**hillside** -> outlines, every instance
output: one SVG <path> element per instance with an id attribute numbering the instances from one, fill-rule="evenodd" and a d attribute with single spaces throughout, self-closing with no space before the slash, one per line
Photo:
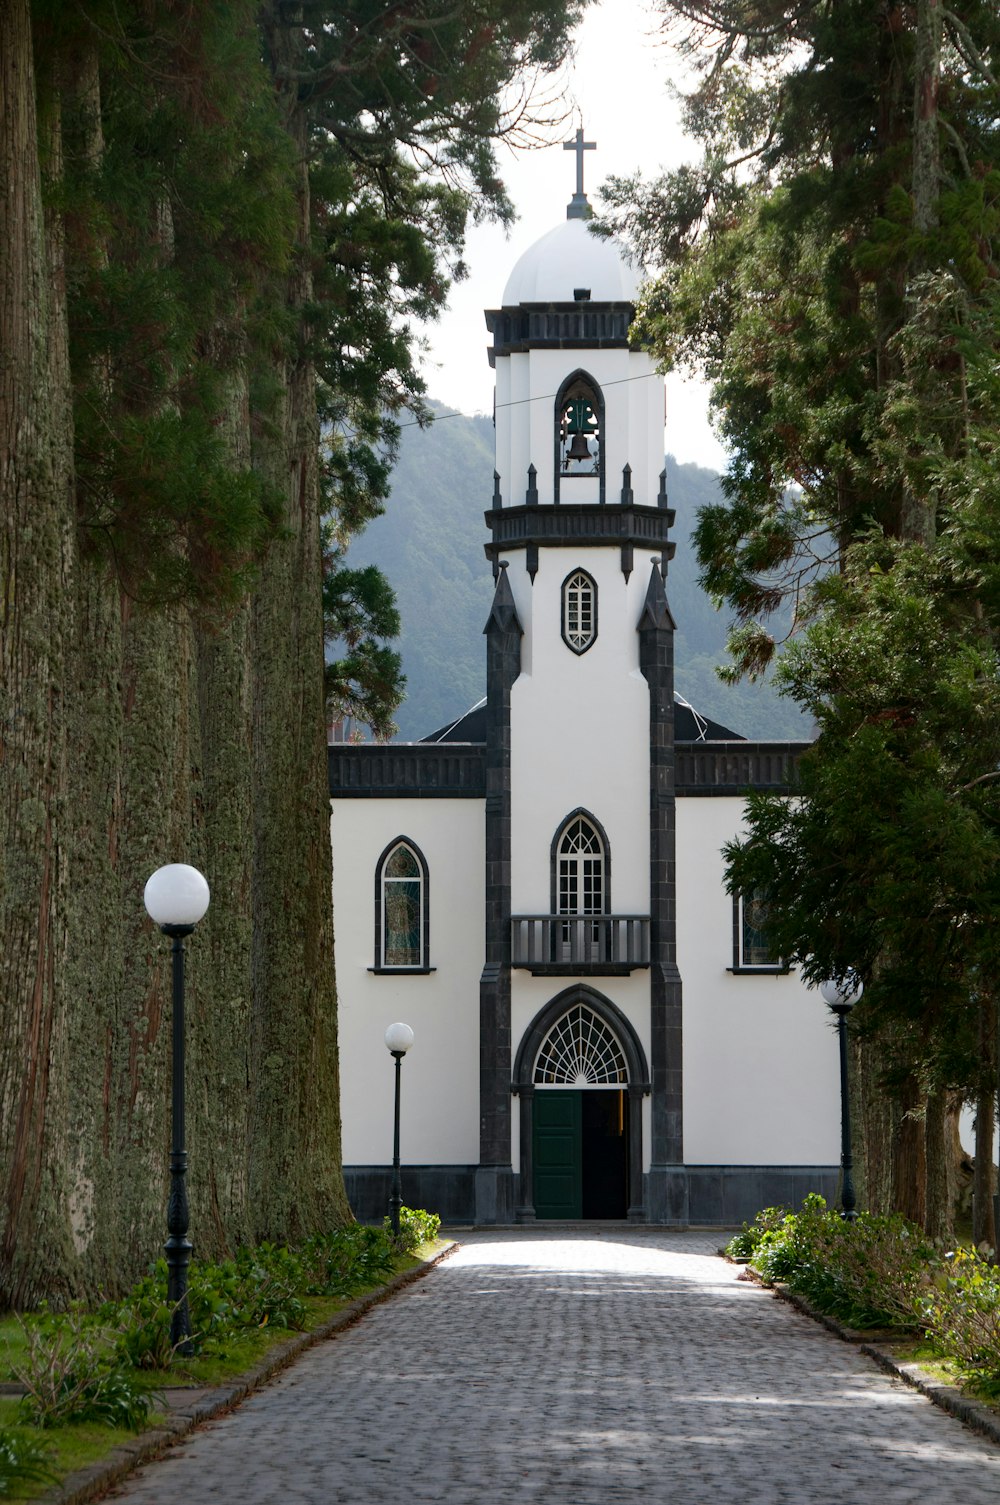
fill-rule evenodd
<path id="1" fill-rule="evenodd" d="M 493 426 L 490 418 L 457 416 L 440 419 L 426 429 L 405 428 L 387 511 L 351 544 L 350 564 L 378 563 L 396 589 L 403 623 L 401 647 L 408 695 L 397 716 L 400 740 L 415 740 L 459 715 L 485 693 L 485 641 L 482 634 L 492 595 L 492 575 L 482 547 L 488 536 L 483 517 L 493 490 Z M 753 739 L 779 739 L 808 737 L 808 724 L 793 704 L 777 696 L 769 685 L 724 686 L 715 675 L 715 666 L 725 660 L 726 622 L 697 583 L 695 562 L 688 537 L 698 506 L 718 496 L 718 476 L 694 465 L 679 465 L 667 457 L 668 491 L 677 513 L 677 553 L 668 575 L 667 590 L 678 629 L 676 644 L 676 685 L 678 692 L 704 713 Z"/>

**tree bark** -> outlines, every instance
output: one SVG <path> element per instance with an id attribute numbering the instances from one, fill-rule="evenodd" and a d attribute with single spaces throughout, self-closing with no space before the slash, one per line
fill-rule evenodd
<path id="1" fill-rule="evenodd" d="M 44 130 L 56 172 L 59 158 L 58 91 L 45 87 L 45 119 L 36 118 L 36 79 L 28 0 L 11 0 L 0 8 L 0 198 L 8 212 L 0 247 L 0 588 L 3 602 L 0 649 L 0 932 L 3 936 L 5 981 L 0 1010 L 0 1168 L 5 1192 L 0 1213 L 0 1306 L 75 1295 L 80 1278 L 69 1218 L 65 967 L 67 859 L 62 822 L 68 795 L 66 703 L 73 560 L 71 498 L 72 412 L 68 388 L 62 246 L 57 230 L 48 235 L 42 207 L 39 129 Z"/>
<path id="2" fill-rule="evenodd" d="M 285 365 L 280 412 L 256 445 L 255 464 L 281 489 L 285 535 L 271 547 L 252 600 L 254 690 L 251 794 L 254 812 L 252 1098 L 250 1141 L 250 1195 L 255 1234 L 263 1238 L 291 1238 L 342 1222 L 350 1216 L 341 1173 L 337 1036 L 324 691 L 316 385 L 306 315 L 312 296 L 312 233 L 309 174 L 309 123 L 293 87 L 281 95 L 297 161 L 298 253 L 286 286 L 286 304 L 299 314 L 300 324 Z M 301 43 L 292 8 L 268 4 L 262 18 L 266 50 L 277 77 L 293 70 Z"/>
<path id="3" fill-rule="evenodd" d="M 197 965 L 191 968 L 189 1091 L 190 1141 L 197 1151 L 192 1161 L 192 1217 L 201 1256 L 218 1258 L 252 1239 L 248 1206 L 249 1058 L 253 940 L 251 917 L 253 827 L 251 766 L 252 704 L 249 602 L 241 602 L 223 624 L 197 623 L 195 639 L 199 755 L 194 757 L 194 811 L 200 867 L 209 877 L 212 896 L 208 913 L 198 929 Z M 222 421 L 233 470 L 245 470 L 250 464 L 249 402 L 246 372 L 242 364 L 231 376 Z"/>

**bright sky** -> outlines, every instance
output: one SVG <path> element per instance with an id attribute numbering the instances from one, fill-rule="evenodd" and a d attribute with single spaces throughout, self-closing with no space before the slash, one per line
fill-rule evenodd
<path id="1" fill-rule="evenodd" d="M 593 203 L 603 178 L 642 170 L 647 177 L 697 155 L 697 148 L 681 135 L 678 106 L 666 88 L 669 76 L 679 77 L 677 58 L 659 35 L 658 18 L 648 0 L 602 0 L 587 11 L 578 35 L 576 57 L 569 71 L 568 92 L 576 114 L 556 135 L 554 145 L 513 156 L 501 148 L 501 165 L 519 217 L 508 239 L 502 228 L 491 224 L 470 230 L 467 245 L 468 279 L 452 288 L 448 312 L 426 331 L 432 347 L 423 368 L 430 396 L 466 414 L 492 412 L 493 375 L 486 358 L 488 339 L 482 310 L 498 306 L 509 273 L 520 254 L 562 219 L 575 186 L 575 155 L 562 149 L 561 140 L 571 138 L 582 119 L 587 140 L 596 142 L 597 150 L 585 153 L 585 188 Z M 680 460 L 722 470 L 726 455 L 709 425 L 707 389 L 686 377 L 668 375 L 666 449 Z"/>

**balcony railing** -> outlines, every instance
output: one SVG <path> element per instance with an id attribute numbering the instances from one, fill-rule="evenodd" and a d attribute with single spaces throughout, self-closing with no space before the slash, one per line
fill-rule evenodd
<path id="1" fill-rule="evenodd" d="M 648 915 L 545 915 L 512 915 L 512 963 L 513 967 L 530 969 L 536 975 L 620 974 L 648 966 L 650 961 L 650 920 Z"/>

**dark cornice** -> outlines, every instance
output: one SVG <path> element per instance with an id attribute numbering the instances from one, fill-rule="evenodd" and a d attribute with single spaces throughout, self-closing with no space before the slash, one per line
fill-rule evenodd
<path id="1" fill-rule="evenodd" d="M 485 799 L 485 744 L 418 743 L 391 745 L 365 744 L 334 744 L 328 748 L 329 791 L 331 798 L 442 798 Z M 678 796 L 734 797 L 755 789 L 787 794 L 794 792 L 796 763 L 811 744 L 806 742 L 748 742 L 677 742 L 675 752 L 675 791 Z"/>
<path id="2" fill-rule="evenodd" d="M 485 519 L 493 537 L 484 547 L 487 557 L 494 561 L 503 551 L 528 545 L 590 547 L 632 544 L 666 554 L 668 559 L 674 557 L 675 545 L 667 539 L 674 514 L 671 508 L 636 505 L 564 503 L 532 506 L 503 507 L 485 512 Z"/>
<path id="3" fill-rule="evenodd" d="M 709 742 L 677 743 L 675 750 L 675 791 L 678 796 L 735 796 L 752 790 L 788 794 L 795 791 L 797 762 L 812 744 L 808 742 L 741 742 Z"/>
<path id="4" fill-rule="evenodd" d="M 497 358 L 538 348 L 577 349 L 631 348 L 628 333 L 635 311 L 633 303 L 576 302 L 524 304 L 485 311 L 486 323 L 494 342 L 489 354 L 491 367 Z"/>

